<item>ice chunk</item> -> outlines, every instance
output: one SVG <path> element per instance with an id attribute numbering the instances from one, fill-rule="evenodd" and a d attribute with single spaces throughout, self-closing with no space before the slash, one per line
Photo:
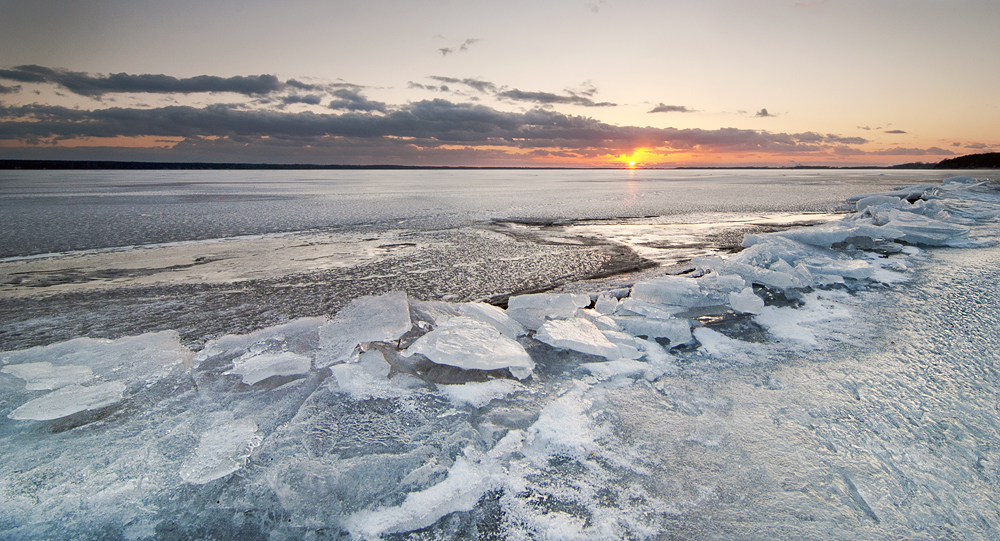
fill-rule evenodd
<path id="1" fill-rule="evenodd" d="M 26 381 L 26 390 L 51 390 L 73 384 L 84 383 L 94 378 L 90 368 L 86 366 L 66 365 L 55 368 L 50 362 L 34 362 L 5 366 L 0 372 L 10 374 Z"/>
<path id="2" fill-rule="evenodd" d="M 537 340 L 558 348 L 568 349 L 593 355 L 602 356 L 612 361 L 620 358 L 620 351 L 618 345 L 610 341 L 595 324 L 584 318 L 574 318 L 566 320 L 551 320 L 542 325 L 538 330 L 535 336 Z"/>
<path id="3" fill-rule="evenodd" d="M 969 228 L 936 220 L 917 214 L 895 210 L 889 213 L 886 226 L 902 232 L 901 240 L 911 244 L 917 244 L 933 246 L 944 246 L 960 244 L 968 240 Z"/>
<path id="4" fill-rule="evenodd" d="M 518 379 L 524 379 L 530 375 L 534 365 L 529 355 L 519 343 L 502 335 L 494 326 L 469 317 L 461 316 L 450 319 L 432 331 L 422 336 L 406 350 L 408 354 L 418 353 L 425 356 L 433 362 L 469 370 L 496 370 L 506 368 Z"/>
<path id="5" fill-rule="evenodd" d="M 512 296 L 508 301 L 507 314 L 530 330 L 537 330 L 547 319 L 564 319 L 574 317 L 578 309 L 588 307 L 591 301 L 589 295 L 581 294 L 561 294 L 541 293 L 535 294 Z"/>
<path id="6" fill-rule="evenodd" d="M 319 317 L 298 318 L 287 323 L 262 329 L 243 335 L 227 335 L 207 342 L 204 347 L 195 357 L 195 362 L 199 363 L 211 358 L 221 356 L 240 356 L 248 353 L 262 353 L 276 348 L 282 351 L 286 350 L 305 355 L 310 354 L 316 349 L 319 329 L 327 322 L 327 318 Z"/>
<path id="7" fill-rule="evenodd" d="M 669 340 L 671 347 L 691 342 L 690 322 L 686 319 L 673 318 L 665 319 L 630 316 L 622 316 L 613 318 L 624 330 L 634 336 L 645 336 L 651 339 L 662 338 Z"/>
<path id="8" fill-rule="evenodd" d="M 738 293 L 729 293 L 729 303 L 734 311 L 743 313 L 760 314 L 764 307 L 764 301 L 755 294 L 752 287 L 746 287 Z"/>
<path id="9" fill-rule="evenodd" d="M 254 449 L 261 441 L 257 433 L 257 424 L 249 419 L 238 419 L 234 420 L 230 417 L 223 422 L 217 423 L 201 435 L 198 446 L 193 455 L 182 463 L 179 473 L 181 478 L 186 482 L 194 484 L 204 484 L 239 470 L 245 463 Z"/>
<path id="10" fill-rule="evenodd" d="M 122 400 L 126 386 L 123 382 L 114 381 L 86 387 L 78 385 L 69 385 L 27 402 L 9 414 L 9 418 L 17 420 L 51 420 L 60 418 L 84 411 L 95 410 L 115 404 Z"/>
<path id="11" fill-rule="evenodd" d="M 496 379 L 484 382 L 471 382 L 459 385 L 441 385 L 437 388 L 443 392 L 453 404 L 460 406 L 469 405 L 475 408 L 480 408 L 488 404 L 494 399 L 503 398 L 512 393 L 526 390 L 525 386 L 515 381 L 507 379 Z"/>
<path id="12" fill-rule="evenodd" d="M 618 359 L 637 359 L 643 356 L 642 352 L 636 338 L 630 334 L 618 331 L 601 329 L 604 336 L 618 347 Z"/>
<path id="13" fill-rule="evenodd" d="M 151 384 L 184 366 L 193 356 L 192 352 L 180 344 L 179 335 L 176 331 L 162 331 L 112 340 L 79 338 L 59 343 L 16 351 L 4 352 L 0 356 L 7 364 L 51 363 L 54 371 L 60 371 L 67 367 L 78 367 L 67 369 L 82 374 L 80 367 L 89 368 L 94 377 L 123 381 L 127 386 L 137 386 Z"/>
<path id="14" fill-rule="evenodd" d="M 385 534 L 408 532 L 425 528 L 450 513 L 472 510 L 483 494 L 492 489 L 501 487 L 506 476 L 496 462 L 485 457 L 469 458 L 473 453 L 468 449 L 465 456 L 457 457 L 445 480 L 422 491 L 409 493 L 401 505 L 357 512 L 345 518 L 344 525 L 355 538 L 376 539 Z"/>
<path id="15" fill-rule="evenodd" d="M 397 340 L 412 327 L 406 293 L 398 290 L 379 296 L 372 296 L 355 299 L 339 312 L 335 318 L 319 329 L 319 343 L 321 351 L 316 355 L 316 366 L 320 368 L 348 360 L 352 355 L 359 344 L 367 342 Z"/>
<path id="16" fill-rule="evenodd" d="M 489 324 L 496 328 L 501 334 L 510 339 L 515 339 L 519 336 L 526 334 L 526 330 L 523 325 L 513 319 L 503 310 L 495 306 L 489 304 L 478 302 L 480 303 L 464 303 L 458 306 L 459 312 L 463 315 Z"/>
<path id="17" fill-rule="evenodd" d="M 759 348 L 759 345 L 746 343 L 726 336 L 709 328 L 699 327 L 692 332 L 700 344 L 699 351 L 715 358 L 742 364 L 755 364 L 770 359 L 766 354 L 756 352 L 754 348 Z"/>
<path id="18" fill-rule="evenodd" d="M 642 301 L 655 304 L 689 307 L 699 306 L 702 302 L 702 294 L 698 284 L 695 280 L 688 278 L 668 275 L 648 281 L 636 283 L 632 288 L 631 299 Z"/>
<path id="19" fill-rule="evenodd" d="M 620 360 L 582 364 L 581 366 L 599 379 L 610 379 L 620 376 L 643 376 L 650 370 L 650 364 L 632 359 L 618 359 Z"/>
<path id="20" fill-rule="evenodd" d="M 252 385 L 273 376 L 288 376 L 308 373 L 311 367 L 311 359 L 302 355 L 290 352 L 277 353 L 247 354 L 234 361 L 234 368 L 224 374 L 236 374 L 242 376 L 243 384 Z"/>
<path id="21" fill-rule="evenodd" d="M 630 298 L 626 298 L 621 304 L 619 308 L 618 314 L 623 316 L 638 315 L 658 319 L 672 319 L 674 314 L 684 311 L 686 307 L 680 306 L 666 306 Z"/>
<path id="22" fill-rule="evenodd" d="M 844 307 L 830 298 L 836 293 L 827 291 L 811 293 L 807 296 L 803 305 L 797 308 L 785 307 L 781 308 L 772 306 L 765 307 L 761 314 L 754 316 L 754 321 L 768 330 L 772 335 L 781 340 L 789 340 L 803 344 L 812 348 L 819 348 L 819 342 L 812 327 L 818 326 L 829 326 L 830 322 L 849 318 L 850 314 Z"/>
<path id="23" fill-rule="evenodd" d="M 610 314 L 615 312 L 619 304 L 619 299 L 618 299 L 612 295 L 606 293 L 600 295 L 596 301 L 594 309 L 601 314 Z"/>
<path id="24" fill-rule="evenodd" d="M 856 207 L 857 212 L 862 212 L 869 207 L 886 205 L 892 207 L 900 208 L 902 204 L 910 204 L 899 197 L 888 195 L 873 195 L 857 200 Z"/>
<path id="25" fill-rule="evenodd" d="M 422 381 L 413 376 L 404 373 L 389 379 L 391 368 L 380 351 L 375 348 L 360 354 L 358 363 L 342 363 L 330 367 L 335 385 L 331 382 L 331 389 L 351 395 L 354 399 L 361 400 L 372 398 L 390 398 L 402 396 L 409 394 L 413 387 L 423 385 Z"/>
<path id="26" fill-rule="evenodd" d="M 537 462 L 547 462 L 550 456 L 562 455 L 581 460 L 598 449 L 593 431 L 593 423 L 588 413 L 591 403 L 584 395 L 582 384 L 578 384 L 578 388 L 570 391 L 548 405 L 541 411 L 537 420 L 526 432 L 523 452 L 531 459 Z"/>

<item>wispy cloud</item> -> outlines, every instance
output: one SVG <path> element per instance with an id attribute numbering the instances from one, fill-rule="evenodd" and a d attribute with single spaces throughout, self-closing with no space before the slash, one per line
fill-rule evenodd
<path id="1" fill-rule="evenodd" d="M 438 51 L 444 56 L 457 52 L 464 52 L 468 51 L 470 46 L 480 41 L 478 38 L 469 38 L 456 47 L 449 47 L 439 48 Z"/>
<path id="2" fill-rule="evenodd" d="M 772 117 L 777 116 L 777 115 L 769 113 L 767 109 L 763 108 L 757 112 L 754 116 L 757 117 Z"/>
<path id="3" fill-rule="evenodd" d="M 869 152 L 869 154 L 876 155 L 909 156 L 938 155 L 954 155 L 955 153 L 951 151 L 937 147 L 931 147 L 926 149 L 914 148 L 896 148 L 877 150 Z"/>
<path id="4" fill-rule="evenodd" d="M 695 112 L 694 110 L 689 108 L 685 106 L 668 105 L 661 102 L 647 113 L 664 113 L 677 112 L 684 113 Z"/>
<path id="5" fill-rule="evenodd" d="M 4 94 L 15 93 L 19 92 L 21 89 L 21 85 L 8 86 L 0 85 L 0 94 Z"/>
<path id="6" fill-rule="evenodd" d="M 903 130 L 895 129 L 893 130 L 886 130 L 881 133 L 890 134 L 905 134 L 909 133 Z"/>
<path id="7" fill-rule="evenodd" d="M 558 94 L 541 91 L 524 91 L 516 88 L 510 89 L 505 86 L 500 86 L 492 82 L 473 78 L 459 78 L 440 76 L 429 76 L 433 80 L 454 85 L 464 85 L 480 93 L 490 95 L 502 100 L 520 101 L 544 105 L 554 105 L 558 104 L 575 105 L 587 107 L 612 107 L 618 105 L 614 103 L 595 101 L 592 97 L 597 93 L 597 89 L 589 81 L 582 84 L 580 89 L 567 89 L 565 94 Z"/>

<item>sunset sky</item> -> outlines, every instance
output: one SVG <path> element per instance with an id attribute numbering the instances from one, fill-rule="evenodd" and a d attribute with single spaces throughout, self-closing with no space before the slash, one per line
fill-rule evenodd
<path id="1" fill-rule="evenodd" d="M 464 0 L 338 2 L 311 0 L 277 2 L 200 0 L 0 1 L 0 158 L 504 166 L 664 167 L 698 165 L 878 165 L 939 160 L 957 155 L 1000 150 L 1000 3 L 996 0 L 751 0 L 659 1 L 596 0 L 495 2 Z"/>

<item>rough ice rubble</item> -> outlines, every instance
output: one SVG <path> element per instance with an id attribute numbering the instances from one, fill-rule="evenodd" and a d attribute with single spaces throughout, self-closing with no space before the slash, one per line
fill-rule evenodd
<path id="1" fill-rule="evenodd" d="M 473 509 L 485 493 L 500 486 L 505 492 L 504 511 L 524 513 L 517 517 L 530 533 L 550 537 L 561 535 L 568 538 L 599 537 L 598 528 L 606 527 L 597 504 L 588 509 L 598 526 L 589 525 L 577 516 L 557 510 L 531 507 L 537 502 L 523 503 L 529 486 L 545 497 L 553 493 L 541 491 L 532 479 L 551 479 L 554 462 L 570 459 L 576 461 L 572 466 L 587 470 L 592 478 L 573 477 L 573 483 L 581 481 L 580 493 L 595 492 L 603 481 L 592 453 L 607 453 L 609 434 L 601 432 L 593 419 L 601 412 L 591 408 L 602 384 L 587 385 L 595 379 L 588 376 L 577 388 L 568 392 L 544 390 L 532 381 L 495 380 L 459 385 L 442 385 L 432 392 L 423 387 L 399 385 L 401 377 L 388 378 L 389 369 L 380 352 L 371 349 L 357 357 L 358 362 L 333 365 L 328 369 L 340 387 L 323 386 L 324 395 L 336 390 L 344 400 L 357 400 L 360 407 L 374 408 L 385 403 L 404 410 L 414 405 L 399 398 L 416 394 L 438 398 L 440 415 L 458 417 L 469 412 L 454 411 L 461 408 L 506 407 L 508 401 L 491 403 L 493 399 L 518 393 L 508 402 L 538 400 L 537 419 L 510 429 L 499 442 L 484 435 L 489 451 L 457 455 L 453 462 L 426 461 L 404 472 L 415 488 L 390 502 L 375 498 L 364 503 L 361 509 L 342 516 L 330 513 L 330 522 L 319 522 L 314 527 L 343 526 L 360 535 L 375 537 L 394 532 L 403 532 L 429 525 L 453 511 Z M 635 329 L 670 323 L 692 335 L 689 311 L 710 313 L 714 310 L 742 311 L 734 298 L 754 293 L 745 282 L 741 289 L 702 287 L 707 283 L 731 280 L 737 276 L 720 274 L 724 265 L 718 265 L 702 279 L 682 278 L 676 291 L 667 289 L 663 294 L 682 299 L 682 304 L 669 306 L 616 295 L 599 295 L 593 311 L 587 309 L 580 297 L 570 303 L 574 307 L 555 316 L 544 315 L 538 328 L 562 322 L 590 321 L 610 343 L 628 342 L 644 353 L 644 360 L 622 359 L 600 363 L 585 363 L 578 366 L 601 379 L 617 378 L 613 385 L 635 378 L 656 379 L 655 371 L 642 368 L 675 356 L 650 340 L 642 341 L 650 347 L 641 347 L 636 335 L 661 338 L 654 331 L 638 333 Z M 227 417 L 199 432 L 186 448 L 182 468 L 170 470 L 173 477 L 192 484 L 207 483 L 238 470 L 253 456 L 255 446 L 268 430 L 250 418 Z M 825 327 L 838 316 L 837 303 L 825 301 L 829 293 L 788 292 L 789 296 L 802 302 L 797 308 L 768 306 L 752 319 L 764 327 L 779 341 L 808 346 L 821 340 L 811 325 Z M 243 344 L 200 359 L 208 363 L 221 359 L 219 373 L 235 365 L 240 358 L 248 360 L 280 356 L 284 350 L 307 358 L 315 354 L 320 326 L 292 321 L 304 329 L 302 333 L 266 330 L 255 337 L 228 337 L 229 341 Z M 768 271 L 793 273 L 800 263 L 813 285 L 820 285 L 818 267 L 830 272 L 852 271 L 845 258 L 835 258 L 832 263 L 814 258 L 849 252 L 852 259 L 860 254 L 857 250 L 817 246 L 821 251 L 811 251 L 809 243 L 799 243 L 806 246 L 798 260 L 787 252 L 778 252 L 778 257 L 764 264 Z M 758 362 L 765 346 L 743 342 L 694 323 L 693 337 L 706 355 L 731 362 Z M 839 275 L 843 281 L 885 281 L 880 269 L 900 275 L 907 271 L 906 255 L 920 253 L 903 246 L 898 257 L 887 259 L 873 253 L 859 255 L 874 268 L 871 277 Z M 44 366 L 6 370 L 19 365 L 7 364 L 1 377 L 20 387 L 33 380 L 26 376 L 34 371 L 45 372 Z M 583 506 L 591 502 L 565 486 L 559 488 L 562 501 Z M 249 478 L 270 467 L 262 460 L 242 474 L 225 481 L 239 487 L 243 474 Z M 280 409 L 268 400 L 273 391 L 260 385 L 241 394 L 256 394 L 268 408 Z M 472 317 L 453 305 L 447 316 L 420 331 L 441 327 L 449 318 Z M 685 295 L 691 281 L 697 283 L 699 291 L 708 293 L 712 302 Z M 330 468 L 346 464 L 356 468 L 358 464 L 311 456 L 303 461 L 312 464 L 326 459 Z M 337 428 L 313 424 L 295 428 L 312 435 Z M 305 504 L 301 499 L 283 498 L 288 513 Z M 503 434 L 502 430 L 484 423 L 477 427 L 482 434 Z M 692 441 L 718 445 L 718 437 L 692 436 Z M 848 236 L 842 240 L 860 249 L 864 239 Z M 395 385 L 393 393 L 378 395 L 365 392 Z M 325 478 L 310 477 L 316 484 L 314 495 L 321 493 Z M 30 363 L 56 362 L 36 355 Z M 777 241 L 774 245 L 801 249 L 796 245 Z M 9 354 L 0 354 L 3 363 L 11 363 Z M 185 415 L 202 415 L 195 407 Z M 685 342 L 680 340 L 669 339 L 671 346 Z M 398 432 L 401 436 L 412 437 L 414 432 Z M 238 401 L 239 392 L 225 399 Z M 822 280 L 831 280 L 838 275 L 830 273 Z M 228 339 L 221 339 L 212 346 L 221 346 Z M 352 353 L 363 340 L 350 346 Z M 363 422 L 370 422 L 378 417 L 369 416 Z M 140 380 L 129 380 L 134 388 Z M 149 450 L 150 456 L 156 456 L 157 450 Z M 418 475 L 418 468 L 430 468 Z M 666 288 L 661 280 L 655 287 Z M 487 416 L 492 410 L 475 414 Z M 629 532 L 643 531 L 634 526 Z M 603 531 L 613 536 L 616 530 Z M 524 332 L 516 331 L 515 338 Z"/>

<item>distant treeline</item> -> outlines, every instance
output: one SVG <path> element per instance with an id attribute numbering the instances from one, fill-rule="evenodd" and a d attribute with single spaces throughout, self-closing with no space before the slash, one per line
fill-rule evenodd
<path id="1" fill-rule="evenodd" d="M 1000 153 L 987 153 L 967 155 L 955 158 L 947 159 L 941 161 L 934 167 L 937 169 L 967 169 L 990 168 L 1000 168 Z"/>

